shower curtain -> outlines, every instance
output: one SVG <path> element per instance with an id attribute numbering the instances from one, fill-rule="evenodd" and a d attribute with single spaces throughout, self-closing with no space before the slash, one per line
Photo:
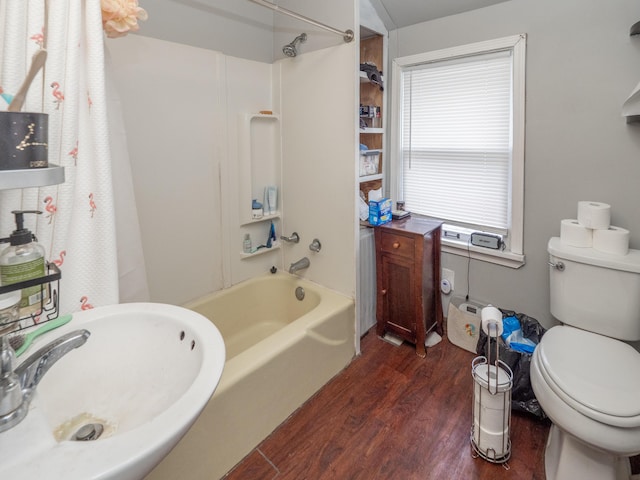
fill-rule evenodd
<path id="1" fill-rule="evenodd" d="M 107 113 L 109 105 L 118 104 L 107 97 L 105 74 L 104 47 L 100 0 L 14 0 L 0 0 L 0 86 L 5 95 L 0 98 L 0 110 L 7 110 L 6 96 L 16 92 L 25 76 L 33 54 L 39 49 L 46 48 L 48 55 L 44 70 L 39 73 L 29 91 L 23 110 L 49 113 L 48 163 L 65 166 L 65 183 L 53 186 L 11 190 L 0 192 L 0 237 L 6 237 L 14 228 L 12 210 L 42 210 L 42 215 L 25 215 L 25 226 L 34 232 L 46 251 L 48 260 L 57 264 L 62 272 L 60 284 L 60 314 L 126 301 L 148 299 L 148 294 L 140 240 L 127 156 L 121 125 L 115 137 L 117 142 L 112 145 L 110 131 L 119 118 L 119 112 Z M 128 287 L 120 292 L 121 282 Z M 117 242 L 125 236 L 126 242 Z"/>

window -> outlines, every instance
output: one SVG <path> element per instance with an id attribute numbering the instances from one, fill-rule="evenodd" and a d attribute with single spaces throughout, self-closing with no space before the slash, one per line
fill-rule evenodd
<path id="1" fill-rule="evenodd" d="M 511 37 L 396 59 L 394 63 L 394 82 L 393 101 L 395 130 L 393 139 L 392 196 L 405 201 L 406 208 L 416 214 L 437 218 L 445 222 L 444 247 L 453 253 L 473 252 L 473 256 L 516 267 L 523 265 L 523 183 L 524 161 L 524 71 L 525 35 Z M 469 245 L 469 234 L 475 231 L 488 232 L 503 237 L 505 249 L 494 251 Z"/>

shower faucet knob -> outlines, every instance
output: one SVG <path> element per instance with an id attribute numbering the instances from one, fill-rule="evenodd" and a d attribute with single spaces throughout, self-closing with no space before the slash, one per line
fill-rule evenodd
<path id="1" fill-rule="evenodd" d="M 288 237 L 283 235 L 280 237 L 281 239 L 282 240 L 289 243 L 299 243 L 300 239 L 299 234 L 298 236 L 297 232 L 293 232 L 291 236 Z"/>
<path id="2" fill-rule="evenodd" d="M 309 246 L 309 249 L 314 252 L 319 252 L 321 249 L 321 243 L 316 237 Z"/>

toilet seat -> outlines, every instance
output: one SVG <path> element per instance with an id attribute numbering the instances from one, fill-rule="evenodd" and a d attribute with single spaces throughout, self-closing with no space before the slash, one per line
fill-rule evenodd
<path id="1" fill-rule="evenodd" d="M 611 338 L 563 325 L 551 328 L 536 348 L 540 373 L 551 390 L 570 406 L 587 417 L 608 425 L 627 428 L 640 427 L 640 354 L 629 345 Z"/>

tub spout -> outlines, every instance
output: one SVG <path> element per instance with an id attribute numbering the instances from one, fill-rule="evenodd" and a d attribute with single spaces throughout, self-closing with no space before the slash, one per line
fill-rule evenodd
<path id="1" fill-rule="evenodd" d="M 292 274 L 300 270 L 308 268 L 310 266 L 310 262 L 308 258 L 306 257 L 305 257 L 295 262 L 290 265 L 289 272 L 290 273 Z"/>

